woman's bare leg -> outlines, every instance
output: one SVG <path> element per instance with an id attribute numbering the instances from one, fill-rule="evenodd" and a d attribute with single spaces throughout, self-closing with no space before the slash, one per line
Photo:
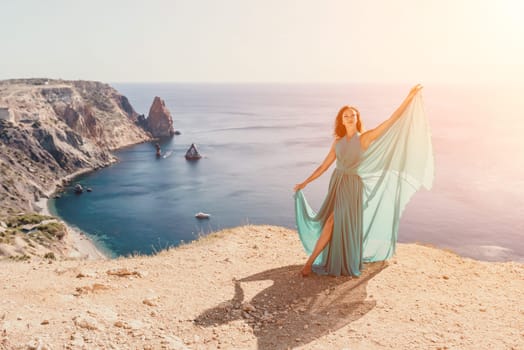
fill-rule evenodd
<path id="1" fill-rule="evenodd" d="M 301 271 L 302 276 L 308 276 L 311 272 L 312 265 L 315 260 L 322 251 L 330 241 L 332 236 L 334 225 L 334 215 L 332 212 L 326 221 L 323 229 L 321 234 L 311 255 L 308 259 L 306 263 Z"/>

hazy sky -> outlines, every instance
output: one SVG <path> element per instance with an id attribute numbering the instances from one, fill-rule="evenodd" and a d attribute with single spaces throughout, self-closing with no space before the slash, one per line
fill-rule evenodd
<path id="1" fill-rule="evenodd" d="M 87 1 L 63 0 L 3 0 L 0 9 L 0 79 L 34 77 L 98 80 L 109 82 L 142 81 L 199 82 L 471 82 L 516 83 L 524 79 L 524 0 L 397 0 L 295 1 L 203 0 L 171 1 L 91 0 Z"/>

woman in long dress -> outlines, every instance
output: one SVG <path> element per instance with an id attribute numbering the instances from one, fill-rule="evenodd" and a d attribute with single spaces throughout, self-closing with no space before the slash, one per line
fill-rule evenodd
<path id="1" fill-rule="evenodd" d="M 319 274 L 359 276 L 365 262 L 384 260 L 394 254 L 399 221 L 402 211 L 414 192 L 423 186 L 429 189 L 433 181 L 434 164 L 430 133 L 422 102 L 421 85 L 415 85 L 402 103 L 388 119 L 374 129 L 362 133 L 360 114 L 355 107 L 345 106 L 340 109 L 335 121 L 335 138 L 324 161 L 305 181 L 295 186 L 295 211 L 298 232 L 306 252 L 310 255 L 301 272 L 302 276 L 308 276 L 312 270 Z M 302 191 L 306 185 L 320 176 L 336 161 L 336 167 L 331 178 L 327 195 L 317 214 L 311 209 Z"/>

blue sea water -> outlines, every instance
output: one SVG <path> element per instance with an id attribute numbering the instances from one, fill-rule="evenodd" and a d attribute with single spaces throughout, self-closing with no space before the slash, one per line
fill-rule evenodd
<path id="1" fill-rule="evenodd" d="M 139 144 L 117 151 L 118 163 L 107 168 L 81 176 L 73 181 L 92 188 L 93 192 L 75 196 L 69 188 L 60 199 L 49 201 L 50 209 L 67 222 L 85 232 L 114 256 L 142 253 L 149 254 L 224 228 L 247 224 L 269 224 L 294 228 L 293 185 L 306 179 L 323 160 L 331 144 L 334 118 L 341 105 L 350 104 L 359 107 L 366 128 L 372 128 L 388 117 L 402 101 L 411 86 L 348 84 L 112 84 L 123 94 L 127 96 L 137 112 L 147 114 L 155 95 L 163 98 L 172 113 L 175 127 L 183 134 L 161 141 L 162 152 L 170 156 L 156 158 L 154 143 Z M 422 190 L 415 195 L 404 212 L 399 231 L 399 242 L 422 242 L 453 250 L 459 254 L 485 260 L 524 260 L 524 142 L 522 138 L 523 121 L 519 113 L 524 105 L 519 95 L 503 94 L 489 87 L 437 86 L 427 85 L 423 92 L 432 131 L 436 165 L 435 184 L 431 191 Z M 325 195 L 332 168 L 305 189 L 309 202 L 318 209 Z M 195 143 L 204 157 L 197 161 L 186 161 L 184 155 L 191 143 Z M 209 220 L 198 220 L 193 216 L 200 211 L 212 214 Z"/>

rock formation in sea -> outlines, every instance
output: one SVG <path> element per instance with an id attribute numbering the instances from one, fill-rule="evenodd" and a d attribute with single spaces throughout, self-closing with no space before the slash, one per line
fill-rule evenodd
<path id="1" fill-rule="evenodd" d="M 152 140 L 152 135 L 148 128 L 140 123 L 140 117 L 127 98 L 107 84 L 91 81 L 73 81 L 42 79 L 13 79 L 0 81 L 0 227 L 0 257 L 5 256 L 17 259 L 25 259 L 32 255 L 65 255 L 69 248 L 69 238 L 55 233 L 60 231 L 59 224 L 42 225 L 49 217 L 36 214 L 45 203 L 35 204 L 40 199 L 49 196 L 63 180 L 79 173 L 107 166 L 117 159 L 110 152 L 125 146 Z M 150 114 L 150 122 L 153 135 L 173 135 L 172 121 L 163 101 L 153 103 Z M 28 220 L 33 224 L 40 224 L 39 233 L 29 235 L 21 231 L 22 224 Z"/>
<path id="2" fill-rule="evenodd" d="M 34 204 L 37 199 L 49 194 L 63 178 L 72 174 L 106 166 L 116 160 L 110 151 L 129 145 L 151 140 L 151 134 L 139 125 L 139 115 L 133 108 L 126 97 L 107 84 L 90 81 L 74 81 L 39 79 L 13 79 L 0 82 L 0 221 L 9 222 L 11 216 L 21 213 L 33 213 L 39 210 Z M 157 122 L 154 131 L 161 135 L 164 124 Z M 157 119 L 156 108 L 152 108 L 153 120 Z M 165 130 L 170 133 L 173 125 Z"/>
<path id="3" fill-rule="evenodd" d="M 159 96 L 155 97 L 150 109 L 148 117 L 145 121 L 146 126 L 148 131 L 156 138 L 173 136 L 175 132 L 173 124 L 173 120 L 170 112 L 166 106 L 164 101 Z"/>
<path id="4" fill-rule="evenodd" d="M 185 154 L 185 158 L 188 160 L 196 160 L 201 158 L 201 156 L 197 149 L 195 144 L 193 142 Z"/>

